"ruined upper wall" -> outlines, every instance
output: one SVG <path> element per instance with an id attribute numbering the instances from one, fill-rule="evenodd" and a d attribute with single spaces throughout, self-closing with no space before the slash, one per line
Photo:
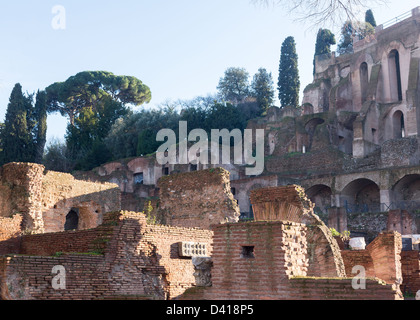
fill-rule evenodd
<path id="1" fill-rule="evenodd" d="M 175 174 L 161 178 L 158 183 L 160 198 L 159 210 L 164 223 L 168 225 L 186 227 L 199 227 L 205 229 L 210 229 L 210 225 L 228 222 L 238 222 L 240 214 L 238 205 L 231 192 L 229 176 L 229 172 L 222 168 L 213 168 L 215 169 L 202 170 L 194 172 Z"/>
<path id="2" fill-rule="evenodd" d="M 96 227 L 101 223 L 103 214 L 110 211 L 121 210 L 120 190 L 117 185 L 108 183 L 96 183 L 77 180 L 71 175 L 62 173 L 49 171 L 45 172 L 44 166 L 30 163 L 8 163 L 1 168 L 0 197 L 1 208 L 0 217 L 10 217 L 18 213 L 23 216 L 23 229 L 28 232 L 37 233 L 63 231 L 67 213 L 74 208 L 79 209 L 79 229 L 86 229 Z"/>

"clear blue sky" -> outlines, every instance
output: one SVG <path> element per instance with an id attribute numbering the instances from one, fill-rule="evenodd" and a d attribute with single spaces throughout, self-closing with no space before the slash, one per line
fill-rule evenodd
<path id="1" fill-rule="evenodd" d="M 297 44 L 302 89 L 312 81 L 312 63 L 317 29 L 294 22 L 292 17 L 281 6 L 267 7 L 256 6 L 249 0 L 87 0 L 60 0 L 52 1 L 17 0 L 0 2 L 0 121 L 3 121 L 9 97 L 14 84 L 19 82 L 25 91 L 34 92 L 58 81 L 65 81 L 68 77 L 85 70 L 106 70 L 115 74 L 135 76 L 151 88 L 153 98 L 150 104 L 143 107 L 153 107 L 168 99 L 187 99 L 216 92 L 218 81 L 228 67 L 243 67 L 253 76 L 261 66 L 272 72 L 273 80 L 277 83 L 281 43 L 286 37 L 293 36 Z M 420 5 L 417 0 L 390 0 L 387 6 L 372 7 L 378 25 Z M 48 122 L 48 138 L 56 137 L 60 139 L 64 137 L 67 119 L 59 115 L 50 115 Z M 62 5 L 66 10 L 66 30 L 54 30 L 51 25 L 54 15 L 51 11 L 55 5 Z M 338 37 L 340 30 L 333 30 Z"/>

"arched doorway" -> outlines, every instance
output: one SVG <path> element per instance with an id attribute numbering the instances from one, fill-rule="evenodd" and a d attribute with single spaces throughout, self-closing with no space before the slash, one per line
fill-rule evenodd
<path id="1" fill-rule="evenodd" d="M 65 223 L 64 228 L 65 231 L 73 230 L 77 230 L 79 225 L 79 210 L 76 208 L 72 208 L 68 214 L 67 214 Z"/>
<path id="2" fill-rule="evenodd" d="M 351 182 L 342 190 L 341 195 L 341 200 L 348 213 L 355 212 L 378 212 L 381 210 L 380 199 L 380 189 L 378 185 L 373 181 L 369 179 L 364 178 L 360 178 L 355 180 Z"/>

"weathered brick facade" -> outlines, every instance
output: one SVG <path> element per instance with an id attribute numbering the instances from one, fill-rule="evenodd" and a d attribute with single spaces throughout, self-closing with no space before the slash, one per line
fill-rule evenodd
<path id="1" fill-rule="evenodd" d="M 313 262 L 308 259 L 306 235 L 307 229 L 305 225 L 286 221 L 258 222 L 220 225 L 214 227 L 212 287 L 189 289 L 181 298 L 187 300 L 197 299 L 202 300 L 252 300 L 256 299 L 267 300 L 363 300 L 387 300 L 402 299 L 398 287 L 373 278 L 366 279 L 366 289 L 354 289 L 352 283 L 353 279 L 348 277 L 311 277 L 307 275 L 309 267 Z M 243 256 L 244 247 L 253 247 L 253 258 Z"/>
<path id="2" fill-rule="evenodd" d="M 198 227 L 206 229 L 210 229 L 210 225 L 228 222 L 238 222 L 240 214 L 238 205 L 231 192 L 229 176 L 229 172 L 222 168 L 216 168 L 195 172 L 191 172 L 175 174 L 161 178 L 158 183 L 160 196 L 159 209 L 162 221 L 168 225 L 186 227 Z"/>
<path id="3" fill-rule="evenodd" d="M 97 299 L 126 298 L 134 297 L 138 299 L 170 299 L 176 297 L 195 284 L 194 269 L 190 258 L 181 258 L 178 251 L 178 243 L 184 241 L 193 241 L 205 244 L 210 255 L 212 251 L 212 232 L 204 230 L 163 226 L 147 225 L 146 218 L 143 214 L 127 212 L 108 213 L 103 225 L 93 230 L 28 236 L 23 236 L 9 255 L 0 257 L 0 273 L 1 299 L 10 299 L 41 300 L 82 299 L 86 300 Z M 52 267 L 62 265 L 66 271 L 66 290 L 55 290 L 52 286 Z"/>
<path id="4" fill-rule="evenodd" d="M 75 207 L 78 211 L 79 224 L 78 229 L 88 229 L 93 228 L 101 224 L 104 213 L 121 209 L 121 193 L 117 185 L 109 183 L 96 183 L 77 180 L 70 174 L 48 171 L 42 165 L 27 163 L 9 163 L 2 167 L 0 173 L 0 217 L 9 218 L 17 214 L 23 215 L 22 227 L 23 231 L 33 233 L 55 232 L 63 231 L 67 214 Z"/>

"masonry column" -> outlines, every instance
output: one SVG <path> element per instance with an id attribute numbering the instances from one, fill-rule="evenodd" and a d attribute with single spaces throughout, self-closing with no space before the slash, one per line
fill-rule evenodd
<path id="1" fill-rule="evenodd" d="M 10 200 L 14 211 L 23 215 L 23 229 L 28 230 L 34 233 L 42 233 L 44 229 L 41 204 L 42 183 L 45 166 L 31 163 L 10 163 L 2 166 L 2 183 L 8 185 L 13 190 L 11 199 Z"/>
<path id="2" fill-rule="evenodd" d="M 391 201 L 392 197 L 392 191 L 390 190 L 380 190 L 380 195 L 381 211 L 386 212 L 390 210 Z"/>

